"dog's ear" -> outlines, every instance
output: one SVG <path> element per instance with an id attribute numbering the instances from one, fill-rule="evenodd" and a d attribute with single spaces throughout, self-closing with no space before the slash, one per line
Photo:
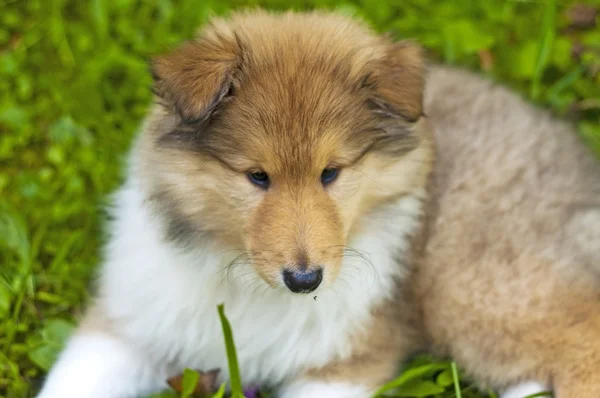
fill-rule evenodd
<path id="1" fill-rule="evenodd" d="M 369 100 L 369 106 L 376 112 L 385 116 L 400 117 L 409 122 L 416 122 L 423 113 L 423 100 L 425 75 L 424 66 L 424 61 L 421 48 L 416 44 L 410 41 L 403 41 L 395 43 L 391 43 L 387 46 L 384 56 L 375 62 L 371 72 L 365 79 L 363 84 L 372 91 Z"/>
<path id="2" fill-rule="evenodd" d="M 200 121 L 207 120 L 226 96 L 232 92 L 235 72 L 239 66 L 241 53 L 239 44 L 235 37 L 228 37 L 214 33 L 186 43 L 167 55 L 156 57 L 152 63 L 152 72 L 154 80 L 154 93 L 161 98 L 163 104 L 176 112 L 186 121 Z"/>

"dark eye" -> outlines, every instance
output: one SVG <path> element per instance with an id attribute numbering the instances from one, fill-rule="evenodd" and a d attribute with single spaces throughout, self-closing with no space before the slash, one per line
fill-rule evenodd
<path id="1" fill-rule="evenodd" d="M 256 185 L 264 189 L 268 189 L 270 182 L 268 175 L 263 171 L 255 171 L 247 174 L 248 177 L 251 182 Z"/>
<path id="2" fill-rule="evenodd" d="M 323 171 L 320 178 L 323 185 L 325 185 L 329 184 L 334 181 L 337 177 L 339 173 L 339 169 L 331 167 L 323 170 Z"/>

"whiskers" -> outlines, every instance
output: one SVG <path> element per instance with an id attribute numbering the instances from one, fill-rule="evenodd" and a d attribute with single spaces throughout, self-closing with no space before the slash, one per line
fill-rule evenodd
<path id="1" fill-rule="evenodd" d="M 340 246 L 334 246 L 329 250 L 335 250 L 339 253 L 332 255 L 337 260 L 341 260 L 342 264 L 337 278 L 330 287 L 336 294 L 339 294 L 338 288 L 340 287 L 347 291 L 367 290 L 372 288 L 379 280 L 380 276 L 368 253 L 348 246 L 341 247 L 341 252 L 339 252 Z"/>
<path id="2" fill-rule="evenodd" d="M 260 291 L 261 296 L 274 287 L 271 286 L 258 274 L 257 269 L 266 268 L 263 264 L 268 264 L 270 259 L 264 251 L 258 252 L 253 252 L 246 249 L 238 249 L 236 250 L 229 250 L 221 253 L 225 255 L 229 254 L 234 255 L 233 259 L 220 268 L 216 274 L 222 274 L 221 283 L 227 283 L 228 287 L 235 289 L 242 293 L 250 292 L 253 295 Z"/>

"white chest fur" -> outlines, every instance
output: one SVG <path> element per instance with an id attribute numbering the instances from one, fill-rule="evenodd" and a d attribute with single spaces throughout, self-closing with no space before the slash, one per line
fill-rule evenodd
<path id="1" fill-rule="evenodd" d="M 371 264 L 356 257 L 349 257 L 343 264 L 340 277 L 332 286 L 309 295 L 295 295 L 288 291 L 269 288 L 252 270 L 250 265 L 233 268 L 228 276 L 225 269 L 238 253 L 214 247 L 211 242 L 192 250 L 183 250 L 164 242 L 159 225 L 144 206 L 142 194 L 130 184 L 121 190 L 117 198 L 116 218 L 102 271 L 99 303 L 112 319 L 120 332 L 130 341 L 138 345 L 154 359 L 176 372 L 188 367 L 206 370 L 219 367 L 225 377 L 227 368 L 223 337 L 216 307 L 222 302 L 233 329 L 243 380 L 247 382 L 282 381 L 309 367 L 323 365 L 336 356 L 345 357 L 351 353 L 350 337 L 364 326 L 374 305 L 390 295 L 395 287 L 392 276 L 403 273 L 403 266 L 397 263 L 397 256 L 407 245 L 406 236 L 415 229 L 421 206 L 420 199 L 413 196 L 403 198 L 392 206 L 370 216 L 361 233 L 349 245 L 364 254 Z"/>

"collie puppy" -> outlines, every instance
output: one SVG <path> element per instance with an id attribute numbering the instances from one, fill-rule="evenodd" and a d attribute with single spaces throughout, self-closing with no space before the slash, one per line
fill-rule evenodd
<path id="1" fill-rule="evenodd" d="M 432 67 L 427 74 L 417 45 L 379 36 L 358 21 L 325 12 L 272 14 L 255 10 L 212 21 L 195 39 L 153 62 L 156 100 L 131 152 L 127 181 L 115 196 L 114 216 L 93 302 L 77 331 L 51 371 L 40 398 L 120 398 L 140 396 L 166 388 L 165 380 L 186 368 L 221 369 L 220 382 L 228 379 L 226 354 L 216 306 L 222 302 L 232 325 L 244 383 L 273 387 L 282 398 L 369 398 L 380 384 L 394 377 L 403 358 L 423 350 L 454 357 L 473 380 L 513 397 L 549 388 L 560 398 L 600 398 L 600 168 L 569 127 L 494 84 L 464 72 Z"/>

